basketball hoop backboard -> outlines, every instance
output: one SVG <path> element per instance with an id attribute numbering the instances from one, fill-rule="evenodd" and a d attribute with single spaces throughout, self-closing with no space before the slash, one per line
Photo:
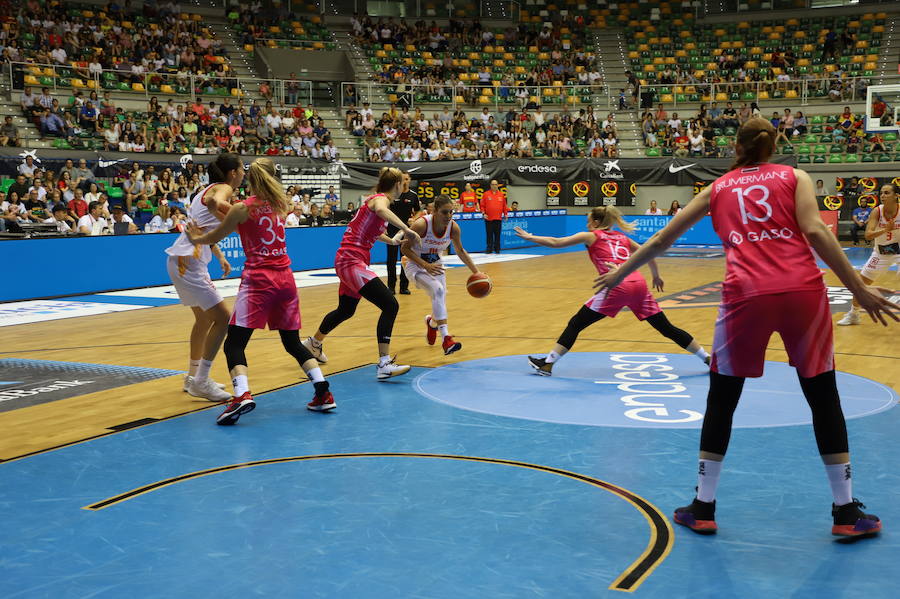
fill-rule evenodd
<path id="1" fill-rule="evenodd" d="M 900 120 L 900 85 L 872 85 L 868 87 L 867 92 L 865 130 L 870 133 L 877 132 L 900 131 L 898 124 Z"/>

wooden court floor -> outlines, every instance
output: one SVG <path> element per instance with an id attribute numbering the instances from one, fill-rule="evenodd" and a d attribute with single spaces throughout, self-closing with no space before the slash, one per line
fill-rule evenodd
<path id="1" fill-rule="evenodd" d="M 449 357 L 424 343 L 423 316 L 431 311 L 426 294 L 414 289 L 411 296 L 398 296 L 401 307 L 393 338 L 393 351 L 399 354 L 399 362 L 426 367 L 485 357 L 548 352 L 570 317 L 590 295 L 594 270 L 583 251 L 482 266 L 494 281 L 494 291 L 488 298 L 476 300 L 465 293 L 466 268 L 448 269 L 450 330 L 463 345 L 462 351 Z M 9 357 L 187 370 L 187 336 L 192 323 L 191 312 L 180 305 L 130 311 L 0 328 L 0 357 Z M 210 426 L 216 409 L 209 403 L 181 392 L 181 377 L 172 377 L 0 413 L 0 460 L 7 460 L 112 433 L 110 428 L 147 418 L 162 419 L 204 409 L 209 410 Z M 861 326 L 835 328 L 837 369 L 867 377 L 897 389 L 900 385 L 900 374 L 894 353 L 897 328 L 886 329 L 867 321 Z M 623 311 L 615 320 L 604 320 L 583 333 L 574 351 L 681 351 L 645 324 Z M 377 358 L 374 337 L 377 309 L 363 302 L 354 318 L 337 329 L 325 344 L 329 363 L 322 368 L 325 375 L 374 362 Z M 276 332 L 258 331 L 248 347 L 251 389 L 257 393 L 300 382 L 302 374 L 294 361 L 282 349 Z M 722 280 L 724 259 L 664 258 L 659 261 L 666 288 L 659 298 Z M 325 313 L 337 305 L 336 284 L 301 289 L 304 334 L 312 334 Z M 714 305 L 667 310 L 670 320 L 710 347 L 716 311 Z M 786 361 L 781 340 L 776 336 L 771 340 L 767 360 Z M 215 380 L 229 382 L 222 356 L 212 367 Z M 893 272 L 879 282 L 889 287 L 897 283 Z M 841 285 L 830 271 L 824 276 L 827 285 Z M 336 386 L 333 390 L 339 402 L 341 389 Z"/>

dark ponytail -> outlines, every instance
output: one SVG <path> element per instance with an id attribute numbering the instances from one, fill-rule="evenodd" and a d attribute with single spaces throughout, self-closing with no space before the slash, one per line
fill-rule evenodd
<path id="1" fill-rule="evenodd" d="M 765 119 L 757 117 L 748 120 L 738 131 L 736 141 L 737 157 L 731 169 L 767 162 L 775 151 L 775 142 L 776 132 L 771 122 Z"/>
<path id="2" fill-rule="evenodd" d="M 229 171 L 243 168 L 240 158 L 236 154 L 230 153 L 224 153 L 218 155 L 214 161 L 209 164 L 207 168 L 209 176 L 210 183 L 221 183 L 225 182 Z"/>

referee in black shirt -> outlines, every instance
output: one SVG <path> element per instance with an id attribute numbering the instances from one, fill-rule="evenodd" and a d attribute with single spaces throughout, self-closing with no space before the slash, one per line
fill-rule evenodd
<path id="1" fill-rule="evenodd" d="M 390 210 L 404 222 L 411 224 L 411 219 L 421 211 L 421 205 L 417 194 L 410 190 L 411 177 L 408 173 L 404 173 L 401 185 L 401 192 L 396 200 L 390 204 Z M 393 245 L 387 245 L 387 259 L 386 263 L 388 276 L 387 284 L 392 293 L 396 293 L 396 286 L 397 276 L 396 269 L 399 251 L 399 246 Z M 409 287 L 409 282 L 401 265 L 400 274 L 400 294 L 410 294 Z M 387 235 L 393 237 L 399 230 L 392 225 L 388 225 Z"/>

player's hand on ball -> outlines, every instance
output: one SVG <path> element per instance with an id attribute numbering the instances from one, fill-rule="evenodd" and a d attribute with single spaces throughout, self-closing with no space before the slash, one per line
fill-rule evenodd
<path id="1" fill-rule="evenodd" d="M 900 306 L 887 300 L 885 296 L 893 295 L 893 291 L 882 287 L 866 286 L 859 293 L 855 293 L 854 297 L 859 303 L 862 309 L 866 311 L 874 322 L 880 322 L 884 327 L 888 324 L 884 317 L 884 313 L 895 321 L 900 321 L 897 314 L 900 310 Z"/>

